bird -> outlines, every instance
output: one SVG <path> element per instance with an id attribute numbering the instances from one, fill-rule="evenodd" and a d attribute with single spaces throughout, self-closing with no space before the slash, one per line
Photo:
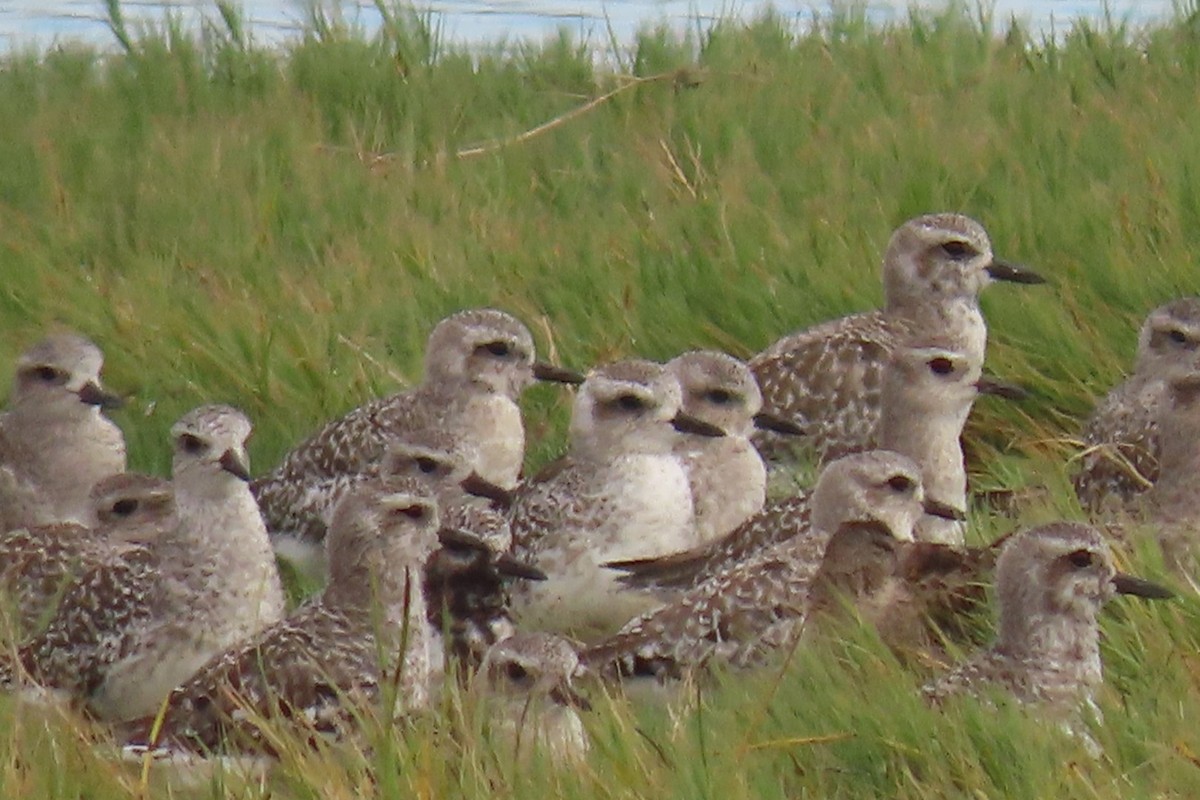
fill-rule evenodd
<path id="1" fill-rule="evenodd" d="M 830 537 L 849 523 L 872 523 L 882 527 L 894 540 L 913 541 L 913 528 L 922 513 L 943 511 L 925 500 L 919 469 L 908 457 L 886 451 L 871 451 L 835 460 L 823 470 L 813 491 L 811 528 L 806 536 L 796 536 L 718 572 L 672 602 L 630 621 L 617 635 L 584 651 L 584 661 L 592 671 L 607 677 L 679 677 L 714 660 L 738 667 L 752 666 L 775 650 L 795 640 L 808 616 L 811 585 L 821 566 Z"/>
<path id="2" fill-rule="evenodd" d="M 485 654 L 477 682 L 481 703 L 486 711 L 485 719 L 494 741 L 500 740 L 511 749 L 514 761 L 521 763 L 540 750 L 556 762 L 572 763 L 584 758 L 591 746 L 578 711 L 591 711 L 591 703 L 574 688 L 574 679 L 587 674 L 574 643 L 556 635 L 540 632 L 521 632 L 493 644 Z"/>
<path id="3" fill-rule="evenodd" d="M 1136 498 L 1150 488 L 1158 478 L 1161 445 L 1159 425 L 1166 401 L 1168 380 L 1173 372 L 1200 365 L 1200 298 L 1184 296 L 1156 308 L 1147 316 L 1140 330 L 1133 374 L 1101 400 L 1083 426 L 1081 436 L 1084 448 L 1072 481 L 1080 504 L 1092 518 L 1100 519 L 1136 510 Z"/>
<path id="4" fill-rule="evenodd" d="M 707 542 L 724 536 L 762 508 L 766 498 L 766 466 L 748 437 L 755 427 L 797 436 L 802 433 L 795 425 L 761 412 L 762 401 L 756 380 L 745 363 L 731 356 L 716 351 L 689 351 L 673 358 L 666 365 L 679 381 L 682 393 L 681 408 L 685 413 L 723 429 L 723 437 L 686 436 L 678 439 L 674 452 L 684 463 L 693 497 L 696 530 L 700 541 Z"/>
<path id="5" fill-rule="evenodd" d="M 914 342 L 896 344 L 884 367 L 878 437 L 881 447 L 910 457 L 920 466 L 926 496 L 959 511 L 963 520 L 967 515 L 967 477 L 961 441 L 963 429 L 976 397 L 983 392 L 1012 398 L 1021 396 L 1017 388 L 982 376 L 982 362 L 952 339 L 945 337 L 918 337 Z M 965 526 L 962 521 L 927 515 L 917 523 L 917 540 L 961 546 L 964 542 Z"/>
<path id="6" fill-rule="evenodd" d="M 511 490 L 519 480 L 524 456 L 525 433 L 517 398 L 536 379 L 568 383 L 582 383 L 582 376 L 535 360 L 534 341 L 526 326 L 507 313 L 489 308 L 460 311 L 440 321 L 429 335 L 425 356 L 425 378 L 417 388 L 373 400 L 330 422 L 284 456 L 277 467 L 251 484 L 279 553 L 314 571 L 327 522 L 340 494 L 350 486 L 375 475 L 389 443 L 409 431 L 431 427 L 440 428 L 469 443 L 473 469 L 485 480 Z"/>
<path id="7" fill-rule="evenodd" d="M 94 343 L 77 333 L 62 332 L 49 335 L 22 353 L 17 364 L 13 386 L 6 410 L 0 416 L 0 527 L 5 532 L 20 527 L 64 523 L 87 524 L 91 508 L 90 491 L 97 481 L 126 469 L 126 450 L 122 430 L 103 413 L 122 404 L 121 398 L 103 388 L 100 377 L 104 355 Z"/>
<path id="8" fill-rule="evenodd" d="M 429 622 L 442 638 L 446 653 L 471 670 L 478 667 L 488 647 L 516 632 L 509 610 L 509 584 L 515 580 L 544 580 L 544 573 L 510 555 L 512 536 L 506 515 L 492 504 L 511 501 L 511 493 L 480 478 L 461 454 L 462 444 L 447 432 L 435 429 L 407 433 L 402 441 L 392 442 L 384 459 L 382 475 L 408 478 L 426 487 L 436 497 L 442 526 L 439 540 L 441 545 L 424 564 L 422 581 Z"/>
<path id="9" fill-rule="evenodd" d="M 764 410 L 798 425 L 805 433 L 803 440 L 822 464 L 848 453 L 879 447 L 878 435 L 884 366 L 897 344 L 920 334 L 954 336 L 972 359 L 983 362 L 987 331 L 978 303 L 979 292 L 995 280 L 1037 285 L 1045 279 L 1029 269 L 995 257 L 986 230 L 976 221 L 960 214 L 942 213 L 916 217 L 902 224 L 892 235 L 883 259 L 884 308 L 840 318 L 785 336 L 749 361 L 762 392 Z M 790 444 L 760 433 L 755 440 L 764 455 L 777 462 Z"/>
<path id="10" fill-rule="evenodd" d="M 1126 525 L 1117 527 L 1116 532 L 1125 535 L 1137 532 L 1137 522 L 1145 523 L 1140 527 L 1152 528 L 1163 553 L 1164 561 L 1175 571 L 1194 583 L 1196 576 L 1196 545 L 1200 535 L 1200 505 L 1196 502 L 1200 494 L 1200 366 L 1190 369 L 1182 367 L 1167 378 L 1165 396 L 1162 400 L 1158 421 L 1159 439 L 1159 463 L 1158 478 L 1150 489 L 1136 499 L 1136 518 Z"/>
<path id="11" fill-rule="evenodd" d="M 223 405 L 205 405 L 185 414 L 172 428 L 174 490 L 178 525 L 166 530 L 151 545 L 131 548 L 119 558 L 87 571 L 69 587 L 45 630 L 19 647 L 16 662 L 0 663 L 0 683 L 12 685 L 18 667 L 36 683 L 65 695 L 98 719 L 117 722 L 153 713 L 168 693 L 213 655 L 280 619 L 284 609 L 284 598 L 268 536 L 248 486 L 249 472 L 245 444 L 252 425 L 239 410 Z"/>
<path id="12" fill-rule="evenodd" d="M 87 525 L 68 523 L 20 528 L 0 536 L 0 584 L 13 602 L 20 631 L 31 633 L 52 613 L 62 593 L 74 578 L 115 557 L 132 546 L 149 544 L 177 523 L 173 491 L 168 480 L 138 473 L 118 473 L 98 481 L 91 491 L 92 507 Z"/>
<path id="13" fill-rule="evenodd" d="M 995 575 L 998 634 L 990 647 L 926 684 L 921 690 L 927 702 L 940 706 L 953 696 L 965 694 L 990 697 L 1001 691 L 1023 704 L 1035 705 L 1069 723 L 1075 713 L 1086 707 L 1096 713 L 1095 694 L 1103 681 L 1099 642 L 1098 616 L 1102 606 L 1116 594 L 1129 594 L 1151 599 L 1170 598 L 1173 593 L 1160 585 L 1116 571 L 1106 540 L 1093 526 L 1076 522 L 1054 522 L 1029 529 L 1010 538 L 999 555 Z"/>
<path id="14" fill-rule="evenodd" d="M 674 451 L 681 435 L 724 436 L 723 430 L 682 412 L 680 383 L 662 364 L 633 358 L 593 369 L 576 395 L 571 419 L 569 452 L 517 489 L 509 515 L 514 538 L 513 553 L 547 573 L 548 580 L 514 587 L 513 603 L 518 622 L 527 629 L 566 633 L 587 640 L 609 635 L 628 619 L 645 608 L 647 596 L 620 591 L 614 573 L 599 566 L 605 561 L 673 552 L 697 544 L 692 497 L 685 469 Z"/>
<path id="15" fill-rule="evenodd" d="M 274 756 L 275 733 L 266 731 L 265 725 L 289 724 L 308 737 L 340 737 L 351 733 L 363 715 L 376 710 L 385 721 L 426 708 L 433 699 L 435 664 L 441 655 L 426 619 L 425 603 L 420 586 L 422 566 L 438 546 L 439 520 L 436 499 L 421 482 L 410 478 L 378 477 L 345 493 L 332 518 L 327 543 L 329 550 L 329 583 L 321 594 L 249 639 L 211 657 L 198 671 L 170 692 L 160 713 L 127 724 L 122 735 L 128 746 L 150 752 L 253 753 Z M 393 685 L 397 695 L 391 708 L 379 707 Z"/>

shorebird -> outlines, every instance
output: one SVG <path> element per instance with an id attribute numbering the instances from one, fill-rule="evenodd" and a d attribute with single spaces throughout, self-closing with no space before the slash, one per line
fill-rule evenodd
<path id="1" fill-rule="evenodd" d="M 546 575 L 509 555 L 513 537 L 506 516 L 490 504 L 511 502 L 511 493 L 484 480 L 471 470 L 469 460 L 461 456 L 461 443 L 444 431 L 430 430 L 408 434 L 402 442 L 393 443 L 384 459 L 382 471 L 385 476 L 398 476 L 418 482 L 436 496 L 443 527 L 441 546 L 428 560 L 423 569 L 423 587 L 430 624 L 444 637 L 447 651 L 471 668 L 477 666 L 490 645 L 516 632 L 509 611 L 509 584 L 513 579 L 542 580 Z"/>
<path id="2" fill-rule="evenodd" d="M 696 530 L 700 540 L 706 542 L 724 536 L 761 509 L 766 497 L 766 466 L 748 437 L 755 427 L 793 435 L 803 433 L 792 424 L 761 412 L 762 399 L 756 380 L 745 363 L 723 353 L 708 351 L 689 351 L 671 360 L 666 366 L 678 379 L 682 392 L 681 408 L 686 413 L 721 429 L 725 435 L 721 437 L 688 436 L 679 438 L 674 450 L 686 469 L 693 498 Z"/>
<path id="3" fill-rule="evenodd" d="M 515 552 L 548 574 L 548 581 L 516 587 L 513 600 L 517 618 L 525 628 L 570 633 L 584 639 L 611 634 L 620 624 L 644 610 L 649 599 L 645 594 L 621 591 L 612 572 L 599 566 L 608 560 L 664 554 L 697 543 L 691 493 L 684 468 L 673 452 L 680 435 L 722 436 L 724 431 L 681 412 L 681 391 L 677 379 L 661 365 L 649 361 L 629 360 L 594 369 L 577 394 L 572 414 L 570 452 L 519 489 L 510 512 Z"/>
<path id="4" fill-rule="evenodd" d="M 982 363 L 967 349 L 958 347 L 952 340 L 920 338 L 912 344 L 896 344 L 884 370 L 882 403 L 877 435 L 883 448 L 909 456 L 920 466 L 926 496 L 959 511 L 965 520 L 967 501 L 967 478 L 961 442 L 962 431 L 976 397 L 981 393 L 996 394 L 1012 398 L 1020 395 L 1016 388 L 982 377 Z M 919 540 L 962 546 L 964 540 L 963 521 L 925 515 L 918 523 L 915 537 Z"/>
<path id="5" fill-rule="evenodd" d="M 1082 438 L 1086 448 L 1079 461 L 1079 470 L 1074 477 L 1075 490 L 1081 504 L 1090 515 L 1097 517 L 1132 510 L 1135 498 L 1150 488 L 1158 478 L 1160 451 L 1159 421 L 1166 402 L 1168 378 L 1181 369 L 1200 367 L 1200 297 L 1176 299 L 1157 308 L 1148 315 L 1141 328 L 1133 374 L 1101 401 L 1083 427 Z"/>
<path id="6" fill-rule="evenodd" d="M 995 280 L 1029 284 L 1045 282 L 1037 273 L 994 257 L 988 236 L 979 222 L 958 214 L 932 214 L 911 219 L 894 231 L 883 259 L 884 309 L 836 319 L 782 338 L 749 362 L 762 390 L 765 410 L 792 422 L 805 431 L 805 440 L 823 463 L 848 453 L 879 447 L 878 431 L 884 366 L 897 344 L 919 335 L 942 335 L 954 338 L 972 359 L 983 362 L 987 331 L 978 303 L 979 292 Z M 765 454 L 775 457 L 783 444 L 761 435 L 756 440 Z"/>
<path id="7" fill-rule="evenodd" d="M 247 641 L 213 657 L 168 696 L 157 732 L 153 715 L 131 725 L 133 745 L 168 751 L 235 752 L 272 752 L 272 735 L 264 735 L 264 725 L 287 721 L 308 734 L 345 735 L 364 711 L 373 710 L 389 685 L 396 687 L 395 705 L 382 713 L 385 720 L 425 708 L 431 702 L 436 663 L 441 654 L 431 628 L 423 623 L 427 612 L 420 587 L 422 566 L 438 546 L 438 516 L 435 498 L 418 481 L 392 477 L 362 483 L 345 495 L 332 517 L 329 535 L 329 584 L 320 595 Z"/>
<path id="8" fill-rule="evenodd" d="M 1159 476 L 1153 487 L 1139 498 L 1141 518 L 1154 528 L 1166 562 L 1194 583 L 1196 575 L 1196 545 L 1200 538 L 1200 406 L 1200 366 L 1195 371 L 1183 370 L 1169 378 L 1159 414 Z"/>
<path id="9" fill-rule="evenodd" d="M 1107 545 L 1098 531 L 1084 523 L 1058 522 L 1030 529 L 1009 539 L 996 565 L 996 599 L 999 615 L 998 636 L 991 647 L 923 687 L 924 696 L 938 705 L 954 694 L 983 694 L 990 685 L 1006 691 L 1021 702 L 1041 705 L 1059 712 L 1073 712 L 1085 706 L 1095 709 L 1094 694 L 1102 682 L 1098 619 L 1100 608 L 1117 592 L 1149 598 L 1170 598 L 1171 592 L 1158 585 L 1117 572 Z"/>
<path id="10" fill-rule="evenodd" d="M 529 758 L 535 750 L 541 750 L 557 761 L 573 761 L 583 758 L 589 750 L 589 741 L 577 711 L 592 709 L 589 701 L 574 689 L 573 680 L 586 672 L 572 643 L 551 634 L 533 632 L 516 634 L 491 646 L 479 671 L 486 694 L 483 699 L 488 711 L 487 719 L 493 736 L 501 736 L 511 747 L 516 761 L 521 762 Z"/>
<path id="11" fill-rule="evenodd" d="M 90 340 L 71 332 L 50 335 L 23 353 L 19 360 L 7 410 L 0 416 L 0 527 L 5 531 L 24 526 L 63 523 L 87 524 L 91 507 L 89 492 L 98 480 L 125 470 L 125 443 L 121 431 L 102 411 L 121 405 L 120 398 L 102 388 L 100 376 L 104 355 Z"/>
<path id="12" fill-rule="evenodd" d="M 0 537 L 0 583 L 14 602 L 21 630 L 28 632 L 37 629 L 37 622 L 46 620 L 69 583 L 87 571 L 117 557 L 132 545 L 145 545 L 154 542 L 163 532 L 177 523 L 173 492 L 169 481 L 136 473 L 120 473 L 100 480 L 91 491 L 92 507 L 88 526 L 69 523 L 16 529 Z"/>
<path id="13" fill-rule="evenodd" d="M 408 432 L 429 428 L 441 429 L 471 444 L 472 468 L 484 479 L 507 489 L 516 486 L 524 460 L 524 428 L 517 400 L 522 391 L 536 379 L 570 383 L 582 382 L 582 376 L 534 360 L 534 343 L 526 326 L 506 313 L 489 309 L 461 311 L 440 321 L 430 334 L 426 349 L 424 382 L 416 389 L 373 400 L 325 426 L 289 453 L 274 470 L 251 485 L 280 553 L 303 564 L 319 558 L 319 546 L 337 499 L 346 488 L 376 475 L 388 445 Z"/>
<path id="14" fill-rule="evenodd" d="M 212 656 L 281 618 L 284 600 L 267 533 L 246 483 L 249 479 L 245 443 L 252 426 L 243 414 L 229 406 L 203 406 L 183 416 L 173 427 L 173 477 L 178 525 L 164 530 L 151 546 L 132 548 L 120 558 L 87 571 L 68 590 L 45 631 L 22 646 L 17 654 L 20 665 L 35 682 L 81 700 L 97 718 L 123 720 L 153 713 L 168 693 Z M 14 664 L 8 664 L 0 680 L 11 683 Z"/>
<path id="15" fill-rule="evenodd" d="M 591 669 L 606 675 L 674 677 L 716 659 L 739 667 L 757 662 L 772 650 L 792 642 L 803 627 L 809 608 L 810 592 L 831 536 L 851 523 L 881 526 L 894 540 L 912 541 L 913 527 L 924 512 L 954 514 L 925 500 L 918 467 L 907 457 L 885 451 L 871 451 L 837 460 L 825 468 L 813 492 L 813 522 L 809 535 L 789 539 L 718 573 L 677 600 L 631 621 L 617 635 L 585 652 L 584 659 Z"/>

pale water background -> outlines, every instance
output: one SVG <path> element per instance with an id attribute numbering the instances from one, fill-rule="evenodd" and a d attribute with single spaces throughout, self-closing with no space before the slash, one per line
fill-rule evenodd
<path id="1" fill-rule="evenodd" d="M 752 18 L 768 6 L 801 24 L 828 11 L 829 2 L 797 2 L 793 0 L 415 0 L 414 7 L 433 11 L 435 23 L 449 41 L 480 45 L 502 39 L 541 39 L 563 28 L 597 45 L 608 45 L 610 29 L 619 43 L 630 43 L 639 28 L 664 23 L 676 29 L 703 27 L 718 18 Z M 105 21 L 103 3 L 98 0 L 0 0 L 0 52 L 32 44 L 42 49 L 63 41 L 80 40 L 102 46 L 114 43 Z M 997 0 L 990 4 L 997 19 L 1005 20 L 1013 15 L 1045 34 L 1067 29 L 1074 18 L 1099 20 L 1107 13 L 1140 26 L 1170 17 L 1172 0 Z M 254 42 L 279 43 L 295 35 L 305 15 L 304 0 L 243 0 L 241 5 L 251 25 Z M 136 30 L 136 22 L 161 22 L 168 10 L 194 26 L 205 18 L 219 20 L 213 0 L 126 0 L 123 4 L 125 16 Z M 379 17 L 369 0 L 343 0 L 338 3 L 345 19 L 369 30 L 378 25 Z M 903 17 L 911 3 L 906 0 L 867 0 L 868 17 L 880 21 Z"/>

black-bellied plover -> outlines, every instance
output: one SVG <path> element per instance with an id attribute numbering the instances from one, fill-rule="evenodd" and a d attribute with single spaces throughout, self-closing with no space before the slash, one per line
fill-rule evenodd
<path id="1" fill-rule="evenodd" d="M 744 362 L 722 353 L 710 351 L 689 351 L 667 362 L 667 368 L 678 378 L 682 392 L 682 411 L 720 428 L 726 433 L 724 437 L 682 436 L 674 449 L 687 471 L 693 497 L 697 535 L 701 541 L 710 541 L 724 536 L 761 509 L 766 497 L 766 466 L 748 437 L 755 426 L 785 434 L 796 434 L 801 432 L 789 423 L 761 413 L 762 400 L 756 380 Z"/>
<path id="2" fill-rule="evenodd" d="M 426 347 L 424 381 L 416 389 L 373 400 L 332 421 L 290 452 L 272 472 L 251 485 L 280 553 L 302 563 L 315 555 L 338 495 L 347 487 L 377 474 L 388 444 L 408 431 L 428 427 L 439 427 L 472 444 L 473 469 L 484 479 L 508 489 L 516 485 L 522 467 L 525 441 L 524 428 L 517 400 L 521 392 L 536 379 L 580 383 L 582 376 L 535 361 L 533 340 L 529 330 L 513 316 L 492 309 L 459 311 L 436 324 Z"/>
<path id="3" fill-rule="evenodd" d="M 574 687 L 573 680 L 586 672 L 573 643 L 552 634 L 529 632 L 520 633 L 494 644 L 485 655 L 477 680 L 486 694 L 481 700 L 486 704 L 488 725 L 493 737 L 500 736 L 518 763 L 539 750 L 556 760 L 570 762 L 585 756 L 589 748 L 589 741 L 577 710 L 590 710 L 591 704 Z"/>
<path id="4" fill-rule="evenodd" d="M 165 530 L 177 524 L 173 491 L 169 482 L 160 478 L 134 473 L 120 473 L 98 481 L 91 493 L 93 507 L 88 526 L 69 523 L 16 529 L 0 536 L 0 582 L 13 602 L 21 630 L 28 632 L 37 629 L 39 621 L 45 621 L 69 582 L 87 571 L 116 557 L 129 546 L 153 543 Z"/>
<path id="5" fill-rule="evenodd" d="M 920 466 L 926 497 L 960 511 L 965 520 L 967 501 L 967 478 L 961 442 L 962 431 L 976 397 L 980 392 L 1004 394 L 1012 388 L 992 381 L 982 381 L 982 363 L 966 349 L 956 347 L 953 341 L 938 337 L 895 345 L 885 367 L 878 435 L 881 447 L 909 456 Z M 962 546 L 964 539 L 964 522 L 927 515 L 918 522 L 916 535 L 919 540 Z"/>
<path id="6" fill-rule="evenodd" d="M 548 581 L 516 587 L 513 607 L 523 628 L 569 633 L 588 640 L 608 635 L 652 601 L 644 594 L 623 591 L 616 581 L 616 573 L 599 566 L 609 560 L 664 554 L 697 544 L 691 492 L 686 472 L 674 451 L 682 429 L 689 435 L 723 436 L 721 429 L 695 419 L 680 410 L 681 392 L 677 378 L 660 364 L 630 359 L 593 370 L 576 396 L 571 423 L 570 452 L 520 488 L 510 511 L 515 554 L 535 564 L 549 576 Z"/>
<path id="7" fill-rule="evenodd" d="M 116 560 L 88 571 L 69 588 L 45 631 L 22 646 L 17 656 L 26 673 L 39 685 L 62 690 L 85 703 L 91 712 L 102 719 L 127 719 L 152 713 L 167 694 L 211 657 L 279 619 L 284 609 L 283 595 L 267 533 L 247 484 L 249 477 L 245 443 L 252 427 L 242 412 L 227 406 L 203 406 L 183 416 L 171 429 L 174 442 L 173 477 L 178 525 L 163 531 L 151 546 L 132 548 Z"/>
<path id="8" fill-rule="evenodd" d="M 884 365 L 896 344 L 919 335 L 951 335 L 982 364 L 986 342 L 986 327 L 978 303 L 979 292 L 994 280 L 1040 284 L 1044 279 L 1029 270 L 995 258 L 987 234 L 979 223 L 963 215 L 946 213 L 921 216 L 904 223 L 893 233 L 883 259 L 884 309 L 836 319 L 784 337 L 750 361 L 763 394 L 765 410 L 794 422 L 805 431 L 804 439 L 823 463 L 846 453 L 879 447 L 878 430 Z M 765 452 L 774 455 L 779 448 L 768 435 L 755 437 Z"/>
<path id="9" fill-rule="evenodd" d="M 585 663 L 601 674 L 675 676 L 715 659 L 738 667 L 754 663 L 769 652 L 794 640 L 807 618 L 810 588 L 821 564 L 830 536 L 851 522 L 882 525 L 896 540 L 912 541 L 913 528 L 923 512 L 937 509 L 925 503 L 919 469 L 909 458 L 885 451 L 871 451 L 842 458 L 827 466 L 814 489 L 812 507 L 813 524 L 808 535 L 793 537 L 718 573 L 669 604 L 631 621 L 615 636 L 585 652 Z"/>
<path id="10" fill-rule="evenodd" d="M 428 429 L 405 434 L 404 440 L 391 444 L 381 471 L 386 476 L 399 476 L 420 482 L 436 497 L 444 530 L 440 548 L 428 559 L 423 572 L 423 583 L 430 624 L 446 637 L 446 650 L 469 667 L 477 666 L 488 646 L 511 635 L 516 631 L 509 613 L 508 583 L 515 578 L 542 580 L 545 574 L 511 557 L 512 534 L 506 516 L 490 504 L 508 492 L 486 482 L 471 470 L 470 462 L 460 454 L 464 443 L 444 430 Z"/>
<path id="11" fill-rule="evenodd" d="M 272 753 L 272 737 L 263 735 L 262 725 L 288 721 L 307 734 L 344 734 L 394 686 L 395 706 L 380 712 L 383 720 L 425 708 L 431 701 L 436 662 L 442 657 L 431 628 L 424 624 L 426 610 L 421 588 L 422 565 L 438 546 L 438 516 L 435 498 L 416 480 L 391 477 L 364 482 L 344 495 L 332 518 L 329 533 L 329 584 L 321 594 L 252 638 L 213 657 L 168 696 L 155 737 L 153 715 L 134 725 L 133 740 L 140 745 L 179 751 Z"/>
<path id="12" fill-rule="evenodd" d="M 1169 375 L 1182 369 L 1200 367 L 1200 298 L 1189 297 L 1175 300 L 1158 307 L 1148 315 L 1141 328 L 1133 374 L 1123 383 L 1115 388 L 1098 404 L 1081 431 L 1085 449 L 1073 480 L 1081 504 L 1092 516 L 1104 516 L 1131 510 L 1134 499 L 1152 486 L 1159 476 L 1159 419 L 1164 410 Z"/>
<path id="13" fill-rule="evenodd" d="M 1098 619 L 1101 607 L 1115 594 L 1122 593 L 1157 599 L 1172 596 L 1164 587 L 1116 572 L 1108 546 L 1098 531 L 1084 523 L 1060 522 L 1039 526 L 1012 537 L 1005 546 L 996 565 L 996 599 L 999 615 L 998 634 L 993 646 L 924 686 L 925 697 L 939 704 L 954 694 L 983 694 L 992 686 L 1011 693 L 1017 700 L 1069 712 L 1094 703 L 1094 694 L 1102 682 Z"/>
<path id="14" fill-rule="evenodd" d="M 91 511 L 90 490 L 98 480 L 125 470 L 125 443 L 120 429 L 102 413 L 120 404 L 120 398 L 104 389 L 99 379 L 104 357 L 98 347 L 87 339 L 71 332 L 51 335 L 21 354 L 7 410 L 0 417 L 0 528 L 6 531 L 23 526 L 72 522 L 86 525 Z"/>
<path id="15" fill-rule="evenodd" d="M 1164 560 L 1195 584 L 1197 577 L 1197 557 L 1200 553 L 1200 419 L 1200 368 L 1193 371 L 1182 369 L 1169 377 L 1158 419 L 1159 439 L 1159 475 L 1152 488 L 1136 500 L 1140 517 L 1154 532 L 1162 548 Z"/>

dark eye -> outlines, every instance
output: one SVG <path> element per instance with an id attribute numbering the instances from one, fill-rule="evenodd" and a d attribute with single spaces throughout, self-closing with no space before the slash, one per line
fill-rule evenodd
<path id="1" fill-rule="evenodd" d="M 131 515 L 138 509 L 139 505 L 137 500 L 127 498 L 116 501 L 111 507 L 111 511 L 115 514 L 123 517 Z"/>
<path id="2" fill-rule="evenodd" d="M 942 357 L 936 357 L 927 362 L 928 366 L 933 373 L 940 375 L 946 375 L 951 374 L 954 370 L 954 364 L 950 359 Z"/>
<path id="3" fill-rule="evenodd" d="M 1187 343 L 1187 336 L 1183 331 L 1176 329 L 1168 331 L 1168 336 L 1171 340 L 1173 342 L 1177 344 L 1183 344 Z"/>
<path id="4" fill-rule="evenodd" d="M 975 251 L 973 247 L 966 242 L 955 240 L 944 242 L 941 246 L 944 253 L 952 259 L 958 260 L 974 255 Z"/>
<path id="5" fill-rule="evenodd" d="M 638 411 L 644 409 L 645 405 L 641 399 L 635 395 L 628 394 L 617 397 L 616 402 L 617 406 L 623 410 L 628 411 Z"/>
<path id="6" fill-rule="evenodd" d="M 505 357 L 509 355 L 511 351 L 509 344 L 503 341 L 495 341 L 482 345 L 482 349 L 494 356 L 499 357 Z"/>
<path id="7" fill-rule="evenodd" d="M 1087 568 L 1093 565 L 1095 558 L 1094 554 L 1088 550 L 1082 549 L 1070 553 L 1067 557 L 1071 564 L 1077 568 L 1082 569 Z"/>
<path id="8" fill-rule="evenodd" d="M 191 454 L 198 454 L 203 452 L 206 448 L 204 441 L 195 435 L 184 433 L 179 438 L 179 444 L 184 451 Z"/>
<path id="9" fill-rule="evenodd" d="M 438 463 L 435 459 L 428 457 L 417 457 L 416 462 L 417 466 L 420 471 L 425 474 L 434 474 L 438 469 Z"/>
<path id="10" fill-rule="evenodd" d="M 37 380 L 49 384 L 62 384 L 66 382 L 68 378 L 67 373 L 63 371 L 47 365 L 43 365 L 34 368 L 30 371 Z"/>
<path id="11" fill-rule="evenodd" d="M 912 491 L 915 486 L 915 482 L 909 477 L 902 475 L 895 475 L 887 481 L 888 486 L 894 491 L 898 493 L 903 493 Z"/>
<path id="12" fill-rule="evenodd" d="M 722 389 L 712 389 L 705 394 L 705 397 L 708 401 L 717 405 L 725 405 L 734 403 L 736 399 L 736 395 L 729 391 Z"/>
<path id="13" fill-rule="evenodd" d="M 523 681 L 528 675 L 527 670 L 521 665 L 515 662 L 511 662 L 507 665 L 506 670 L 507 676 L 514 681 Z"/>

